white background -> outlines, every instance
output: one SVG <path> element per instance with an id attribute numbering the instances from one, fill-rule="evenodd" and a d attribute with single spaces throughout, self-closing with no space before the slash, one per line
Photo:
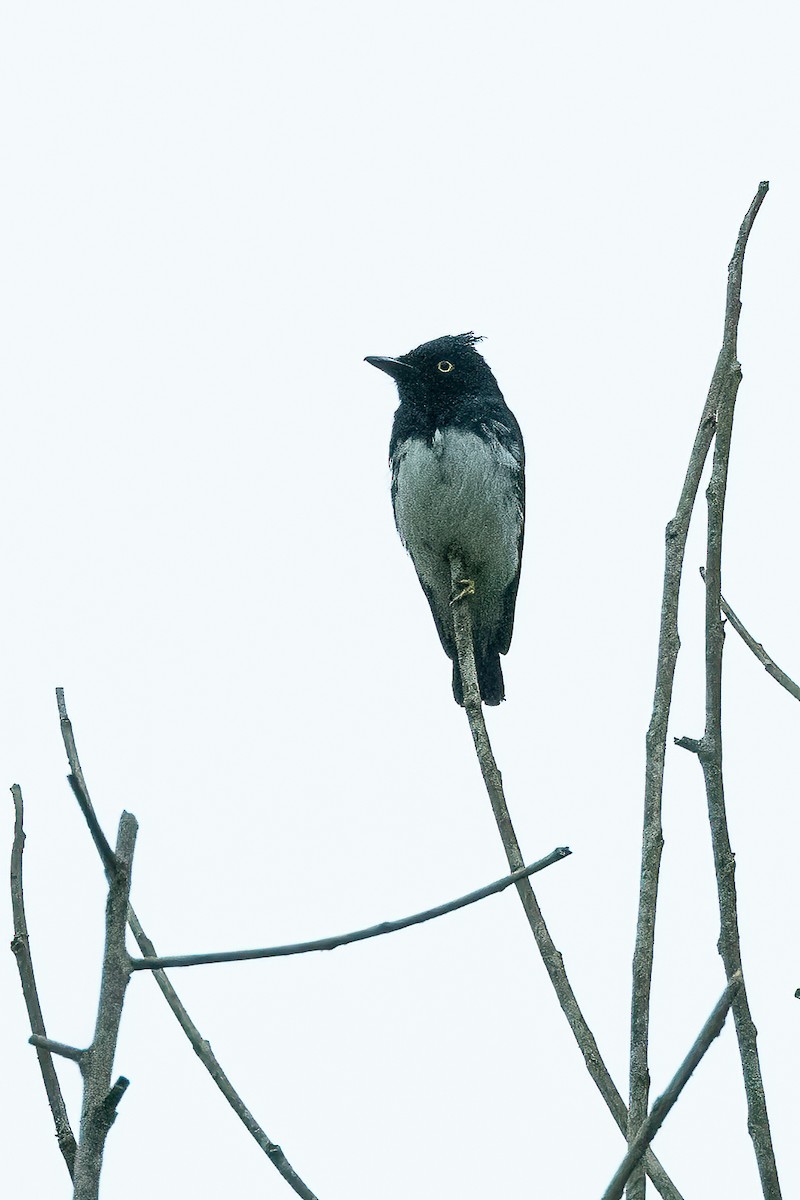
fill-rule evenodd
<path id="1" fill-rule="evenodd" d="M 526 860 L 568 843 L 574 856 L 539 878 L 535 888 L 608 1067 L 626 1096 L 631 957 L 638 885 L 645 733 L 652 700 L 665 525 L 674 509 L 721 338 L 727 261 L 759 179 L 772 181 L 746 256 L 740 348 L 744 374 L 734 427 L 723 590 L 787 672 L 800 674 L 798 623 L 800 144 L 795 6 L 697 3 L 345 3 L 4 4 L 0 32 L 2 140 L 2 567 L 0 781 L 22 785 L 26 803 L 25 895 L 38 980 L 50 1036 L 82 1045 L 92 1039 L 103 932 L 104 875 L 68 787 L 53 690 L 63 684 L 92 796 L 112 842 L 123 807 L 140 819 L 132 900 L 162 953 L 270 944 L 334 933 L 434 905 L 505 874 L 506 864 L 426 602 L 392 527 L 386 457 L 395 390 L 362 356 L 399 353 L 440 334 L 474 330 L 527 439 L 529 519 L 514 643 L 504 666 L 509 701 L 488 718 Z M 320 956 L 173 972 L 174 984 L 254 1114 L 321 1200 L 599 1196 L 625 1148 L 568 1032 L 514 892 L 413 931 Z M 747 977 L 785 1196 L 797 1194 L 798 958 L 796 858 L 799 710 L 731 632 L 725 652 L 726 781 Z M 102 1195 L 291 1196 L 206 1076 L 150 979 L 132 979 L 115 1068 L 133 1080 L 108 1143 Z M 669 750 L 652 1029 L 653 1095 L 662 1090 L 724 986 L 702 776 L 690 754 Z M 654 1145 L 687 1198 L 759 1195 L 732 1028 L 725 1028 Z M 70 1194 L 37 1070 L 12 954 L 1 956 L 3 1188 L 17 1200 Z M 702 733 L 703 497 L 688 546 L 672 736 Z M 80 1108 L 77 1068 L 58 1064 L 75 1122 Z M 2 841 L 10 849 L 13 813 L 8 799 Z"/>

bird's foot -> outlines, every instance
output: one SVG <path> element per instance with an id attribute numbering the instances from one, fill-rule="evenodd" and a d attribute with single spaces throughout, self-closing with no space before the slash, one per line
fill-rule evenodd
<path id="1" fill-rule="evenodd" d="M 459 590 L 452 593 L 450 601 L 451 607 L 468 596 L 474 596 L 476 591 L 474 579 L 463 579 L 455 581 Z"/>

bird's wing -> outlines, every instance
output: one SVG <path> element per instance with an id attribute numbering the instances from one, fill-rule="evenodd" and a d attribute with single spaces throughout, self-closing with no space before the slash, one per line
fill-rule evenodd
<path id="1" fill-rule="evenodd" d="M 391 482 L 391 498 L 396 527 L 402 543 L 412 559 L 420 583 L 428 601 L 442 646 L 449 658 L 454 659 L 456 654 L 451 615 L 449 609 L 449 578 L 443 580 L 443 595 L 437 596 L 436 590 L 424 581 L 422 573 L 411 548 L 406 540 L 398 518 L 397 499 L 399 473 L 407 442 L 394 438 L 390 450 Z"/>
<path id="2" fill-rule="evenodd" d="M 508 652 L 512 638 L 516 599 L 519 584 L 525 527 L 525 459 L 523 438 L 518 423 L 510 410 L 504 405 L 504 411 L 486 422 L 487 428 L 515 461 L 516 469 L 510 475 L 516 503 L 516 514 L 518 522 L 517 537 L 517 569 L 514 577 L 502 597 L 502 611 L 498 625 L 497 649 L 504 654 Z"/>
<path id="3" fill-rule="evenodd" d="M 457 653 L 454 637 L 452 618 L 449 607 L 449 590 L 446 596 L 444 614 L 443 614 L 434 590 L 425 583 L 417 572 L 424 592 L 429 603 L 441 644 L 446 654 L 451 660 L 455 661 Z"/>

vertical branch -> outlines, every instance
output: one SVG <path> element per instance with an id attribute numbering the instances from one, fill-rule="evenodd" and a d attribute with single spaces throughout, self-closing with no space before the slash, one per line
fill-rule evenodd
<path id="1" fill-rule="evenodd" d="M 131 813 L 124 812 L 120 820 L 116 850 L 116 868 L 110 881 L 106 912 L 106 936 L 99 1006 L 94 1038 L 81 1063 L 84 1085 L 79 1142 L 75 1162 L 75 1181 L 74 1200 L 97 1200 L 105 1141 L 116 1114 L 116 1106 L 128 1083 L 121 1077 L 112 1089 L 111 1077 L 125 993 L 130 976 L 130 963 L 125 944 L 125 939 L 132 861 L 138 823 Z"/>
<path id="2" fill-rule="evenodd" d="M 623 1135 L 627 1133 L 628 1110 L 605 1065 L 594 1037 L 582 1013 L 565 970 L 562 957 L 553 943 L 529 879 L 524 877 L 515 884 L 538 948 L 562 1009 L 583 1056 L 588 1070 Z M 464 703 L 479 763 L 509 865 L 513 872 L 524 862 L 506 803 L 500 773 L 493 755 L 482 711 L 475 664 L 469 596 L 453 605 L 454 630 L 463 687 Z M 645 1167 L 656 1188 L 665 1200 L 680 1200 L 680 1193 L 650 1148 L 645 1153 Z M 457 581 L 465 576 L 460 554 L 452 552 L 450 556 L 451 579 L 454 595 L 457 590 Z"/>
<path id="3" fill-rule="evenodd" d="M 768 183 L 761 183 L 741 226 L 729 267 L 723 340 L 693 446 L 675 516 L 666 526 L 664 578 L 657 666 L 652 714 L 646 737 L 646 756 L 644 810 L 639 905 L 632 972 L 629 1137 L 634 1137 L 647 1117 L 650 1081 L 648 1057 L 650 1007 L 657 899 L 663 839 L 661 817 L 666 741 L 676 663 L 680 647 L 677 619 L 683 563 L 690 520 L 705 463 L 714 433 L 717 415 L 735 361 L 743 261 L 749 233 L 768 189 Z M 628 1200 L 643 1200 L 645 1192 L 644 1173 L 637 1169 L 628 1185 Z"/>
<path id="4" fill-rule="evenodd" d="M 733 363 L 726 395 L 720 409 L 713 470 L 707 493 L 708 507 L 708 529 L 706 575 L 706 728 L 698 750 L 705 781 L 721 922 L 718 947 L 729 980 L 742 969 L 734 872 L 735 864 L 728 831 L 722 769 L 722 735 L 721 722 L 724 628 L 720 613 L 721 565 L 723 523 L 734 409 L 741 373 L 738 362 Z M 734 1000 L 733 1011 L 741 1058 L 748 1111 L 748 1128 L 753 1142 L 765 1200 L 780 1200 L 780 1190 L 757 1048 L 757 1032 L 750 1013 L 745 984 Z"/>
<path id="5" fill-rule="evenodd" d="M 736 342 L 739 306 L 725 330 L 731 344 L 731 362 L 720 403 L 713 468 L 707 492 L 708 518 L 706 574 L 706 642 L 705 663 L 706 675 L 705 730 L 701 740 L 678 739 L 678 744 L 696 753 L 703 771 L 706 792 L 720 914 L 720 935 L 718 946 L 729 982 L 742 970 L 735 879 L 735 864 L 728 831 L 722 771 L 722 667 L 724 628 L 720 613 L 723 524 L 734 411 L 742 371 L 736 357 Z M 751 1016 L 744 981 L 733 1002 L 733 1013 L 742 1066 L 748 1113 L 748 1122 L 765 1200 L 780 1200 L 781 1192 L 772 1142 L 757 1046 L 757 1032 Z M 729 271 L 734 282 L 738 266 L 733 260 Z"/>
<path id="6" fill-rule="evenodd" d="M 23 823 L 23 800 L 20 787 L 15 784 L 11 788 L 15 809 L 15 822 L 11 861 L 11 894 L 14 934 L 11 946 L 16 958 L 33 1037 L 46 1038 L 46 1030 L 35 981 L 24 906 L 22 868 L 25 837 Z M 37 1045 L 37 1053 L 44 1085 L 55 1126 L 58 1144 L 66 1163 L 71 1179 L 74 1175 L 76 1145 L 50 1049 Z"/>

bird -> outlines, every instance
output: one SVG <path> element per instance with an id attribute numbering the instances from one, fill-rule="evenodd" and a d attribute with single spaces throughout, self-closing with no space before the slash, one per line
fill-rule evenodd
<path id="1" fill-rule="evenodd" d="M 524 537 L 525 511 L 525 459 L 522 432 L 498 385 L 491 369 L 475 345 L 483 339 L 470 332 L 433 339 L 398 357 L 367 356 L 365 361 L 390 376 L 397 385 L 399 401 L 390 438 L 391 495 L 395 522 L 401 540 L 410 555 L 433 615 L 442 646 L 453 665 L 453 693 L 457 704 L 464 705 L 463 686 L 456 647 L 452 605 L 470 596 L 477 677 L 481 699 L 486 705 L 496 706 L 506 697 L 500 657 L 508 652 L 512 636 Z M 461 557 L 465 576 L 454 595 L 449 561 L 452 551 Z"/>

